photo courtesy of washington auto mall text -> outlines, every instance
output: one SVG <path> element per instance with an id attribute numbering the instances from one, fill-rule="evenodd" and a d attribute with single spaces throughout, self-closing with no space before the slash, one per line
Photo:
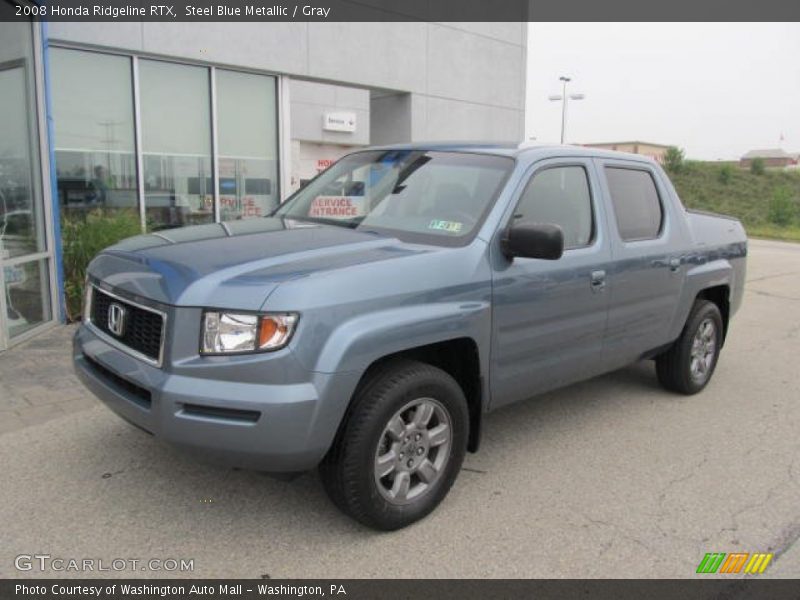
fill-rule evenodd
<path id="1" fill-rule="evenodd" d="M 616 0 L 0 0 L 0 600 L 346 598 L 358 600 L 800 599 L 800 1 L 772 0 L 634 2 Z"/>
<path id="2" fill-rule="evenodd" d="M 233 598 L 269 596 L 302 598 L 347 597 L 346 585 L 338 582 L 322 585 L 271 584 L 266 582 L 235 583 L 179 583 L 175 582 L 147 583 L 106 583 L 98 581 L 91 584 L 84 585 L 69 583 L 42 583 L 33 585 L 16 583 L 14 587 L 14 595 L 18 597 L 49 598 L 55 599 L 92 597 L 96 598 L 123 597 L 156 598 L 208 597 L 222 597 Z"/>

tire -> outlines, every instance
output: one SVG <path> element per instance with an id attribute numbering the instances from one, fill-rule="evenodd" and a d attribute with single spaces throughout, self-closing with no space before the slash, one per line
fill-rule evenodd
<path id="1" fill-rule="evenodd" d="M 723 321 L 719 309 L 714 303 L 704 300 L 697 300 L 690 313 L 681 335 L 666 352 L 656 358 L 656 370 L 659 381 L 663 387 L 670 391 L 690 395 L 700 392 L 709 382 L 715 369 L 723 340 Z"/>
<path id="2" fill-rule="evenodd" d="M 428 364 L 407 360 L 397 360 L 386 364 L 371 373 L 355 393 L 351 406 L 329 452 L 319 467 L 325 491 L 342 511 L 363 524 L 379 530 L 397 530 L 425 517 L 444 499 L 460 471 L 467 445 L 469 415 L 466 400 L 460 385 L 447 373 Z"/>

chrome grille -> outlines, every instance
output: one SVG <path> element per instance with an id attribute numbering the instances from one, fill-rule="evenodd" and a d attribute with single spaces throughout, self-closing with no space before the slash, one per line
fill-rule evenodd
<path id="1" fill-rule="evenodd" d="M 146 307 L 101 289 L 93 285 L 91 295 L 90 316 L 91 324 L 113 342 L 123 346 L 133 354 L 147 361 L 160 366 L 162 358 L 164 331 L 166 319 L 165 314 L 153 308 Z M 119 335 L 110 329 L 109 312 L 112 304 L 116 304 L 123 309 L 122 331 Z"/>

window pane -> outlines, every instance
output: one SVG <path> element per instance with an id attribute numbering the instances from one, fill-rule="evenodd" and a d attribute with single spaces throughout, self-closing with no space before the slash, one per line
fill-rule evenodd
<path id="1" fill-rule="evenodd" d="M 529 183 L 524 191 L 515 215 L 515 219 L 540 223 L 556 224 L 562 227 L 564 234 L 565 248 L 573 248 L 586 246 L 591 242 L 593 230 L 593 217 L 588 180 L 584 168 L 577 166 L 551 168 L 538 172 Z"/>
<path id="2" fill-rule="evenodd" d="M 148 230 L 213 222 L 213 184 L 211 166 L 209 73 L 207 68 L 172 64 L 157 61 L 141 60 L 140 65 L 140 93 L 145 203 Z"/>
<path id="3" fill-rule="evenodd" d="M 7 321 L 9 336 L 13 338 L 51 319 L 49 303 L 49 286 L 47 260 L 43 259 L 4 267 L 6 301 L 7 305 Z"/>
<path id="4" fill-rule="evenodd" d="M 92 209 L 133 209 L 137 208 L 136 171 L 133 111 L 131 63 L 129 58 L 98 53 L 55 48 L 51 52 L 51 81 L 54 117 L 56 165 L 58 193 L 62 216 L 66 217 Z"/>
<path id="5" fill-rule="evenodd" d="M 0 111 L 0 260 L 41 251 L 45 248 L 39 164 L 36 150 L 35 102 L 31 45 L 31 23 L 26 21 L 17 23 L 0 22 Z"/>
<path id="6" fill-rule="evenodd" d="M 640 170 L 608 167 L 605 171 L 621 238 L 626 241 L 646 239 L 651 239 L 657 237 L 661 229 L 662 217 L 662 211 L 655 183 L 649 172 Z"/>
<path id="7" fill-rule="evenodd" d="M 221 70 L 216 71 L 221 219 L 229 220 L 266 215 L 277 206 L 279 197 L 278 174 L 276 80 L 272 77 Z"/>

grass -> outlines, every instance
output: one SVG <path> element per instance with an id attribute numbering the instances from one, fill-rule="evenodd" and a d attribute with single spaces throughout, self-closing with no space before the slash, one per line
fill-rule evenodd
<path id="1" fill-rule="evenodd" d="M 755 226 L 746 228 L 749 237 L 779 240 L 785 241 L 800 242 L 800 226 L 779 227 L 774 225 L 766 225 L 762 226 Z"/>
<path id="2" fill-rule="evenodd" d="M 800 170 L 767 170 L 763 175 L 755 175 L 748 170 L 727 166 L 727 174 L 721 174 L 725 167 L 717 163 L 697 162 L 686 162 L 680 173 L 670 173 L 670 177 L 681 199 L 686 207 L 730 215 L 741 219 L 749 236 L 800 242 Z M 782 226 L 770 220 L 771 215 L 770 206 L 776 195 L 788 194 L 791 204 L 791 221 Z"/>

